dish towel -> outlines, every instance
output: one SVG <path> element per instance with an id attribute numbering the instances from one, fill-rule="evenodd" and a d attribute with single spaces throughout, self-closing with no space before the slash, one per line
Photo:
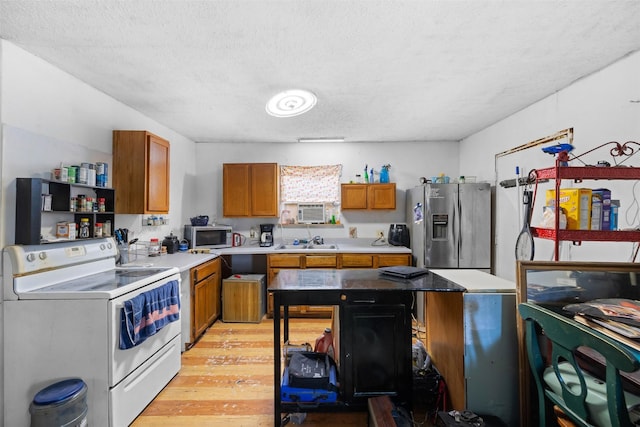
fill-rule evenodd
<path id="1" fill-rule="evenodd" d="M 180 319 L 180 291 L 179 282 L 174 280 L 154 289 L 140 294 L 124 302 L 124 306 L 121 310 L 121 325 L 119 349 L 126 349 L 131 348 L 143 342 L 149 337 L 155 334 L 167 324 Z"/>

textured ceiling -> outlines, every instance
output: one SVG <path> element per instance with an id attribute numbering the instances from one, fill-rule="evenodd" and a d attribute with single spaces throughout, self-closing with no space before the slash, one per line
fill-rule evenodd
<path id="1" fill-rule="evenodd" d="M 640 47 L 640 1 L 561 1 L 307 0 L 109 1 L 0 1 L 0 37 L 14 43 L 172 129 L 198 142 L 235 141 L 287 142 L 302 137 L 344 137 L 348 141 L 456 141 L 470 135 L 604 67 Z M 271 96 L 286 89 L 308 89 L 318 96 L 317 106 L 306 114 L 290 118 L 275 118 L 265 114 L 265 104 Z"/>

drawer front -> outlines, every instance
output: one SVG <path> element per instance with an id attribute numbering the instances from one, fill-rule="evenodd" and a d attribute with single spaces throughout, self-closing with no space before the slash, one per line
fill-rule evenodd
<path id="1" fill-rule="evenodd" d="M 378 257 L 378 267 L 392 266 L 401 265 L 411 265 L 411 254 L 379 254 Z"/>
<path id="2" fill-rule="evenodd" d="M 342 268 L 372 268 L 374 264 L 374 254 L 342 254 Z"/>
<path id="3" fill-rule="evenodd" d="M 301 255 L 295 254 L 281 254 L 279 255 L 269 255 L 268 261 L 269 267 L 281 267 L 279 268 L 288 267 L 299 268 L 301 265 Z"/>
<path id="4" fill-rule="evenodd" d="M 219 271 L 220 266 L 220 262 L 219 257 L 215 259 L 207 262 L 197 266 L 191 269 L 192 279 L 193 283 L 196 283 L 204 279 L 214 273 Z"/>
<path id="5" fill-rule="evenodd" d="M 312 255 L 306 255 L 306 268 L 327 267 L 331 267 L 335 268 L 337 265 L 337 255 Z"/>

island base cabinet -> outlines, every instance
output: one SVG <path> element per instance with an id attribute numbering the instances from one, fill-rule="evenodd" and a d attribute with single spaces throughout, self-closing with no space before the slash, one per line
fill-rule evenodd
<path id="1" fill-rule="evenodd" d="M 335 348 L 339 350 L 338 358 L 345 402 L 352 404 L 366 404 L 368 398 L 383 395 L 395 396 L 400 402 L 411 404 L 412 382 L 411 357 L 411 333 L 402 333 L 410 330 L 411 316 L 406 307 L 410 307 L 410 293 L 404 302 L 390 300 L 390 295 L 375 294 L 367 295 L 362 298 L 356 297 L 349 303 L 338 306 L 339 325 L 334 318 L 334 339 L 338 336 Z"/>
<path id="2" fill-rule="evenodd" d="M 477 413 L 496 416 L 509 426 L 518 425 L 518 365 L 517 352 L 513 350 L 517 345 L 517 336 L 515 326 L 516 312 L 515 293 L 425 292 L 425 306 L 426 348 L 435 366 L 443 377 L 447 385 L 448 398 L 451 408 L 457 410 L 469 410 Z"/>

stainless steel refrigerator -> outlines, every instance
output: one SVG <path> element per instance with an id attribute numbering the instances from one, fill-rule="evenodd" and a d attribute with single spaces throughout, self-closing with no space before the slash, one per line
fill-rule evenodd
<path id="1" fill-rule="evenodd" d="M 439 184 L 428 183 L 406 191 L 406 221 L 410 231 L 411 247 L 415 265 L 419 267 L 434 268 L 462 268 L 477 269 L 490 272 L 491 265 L 491 188 L 489 183 Z"/>

